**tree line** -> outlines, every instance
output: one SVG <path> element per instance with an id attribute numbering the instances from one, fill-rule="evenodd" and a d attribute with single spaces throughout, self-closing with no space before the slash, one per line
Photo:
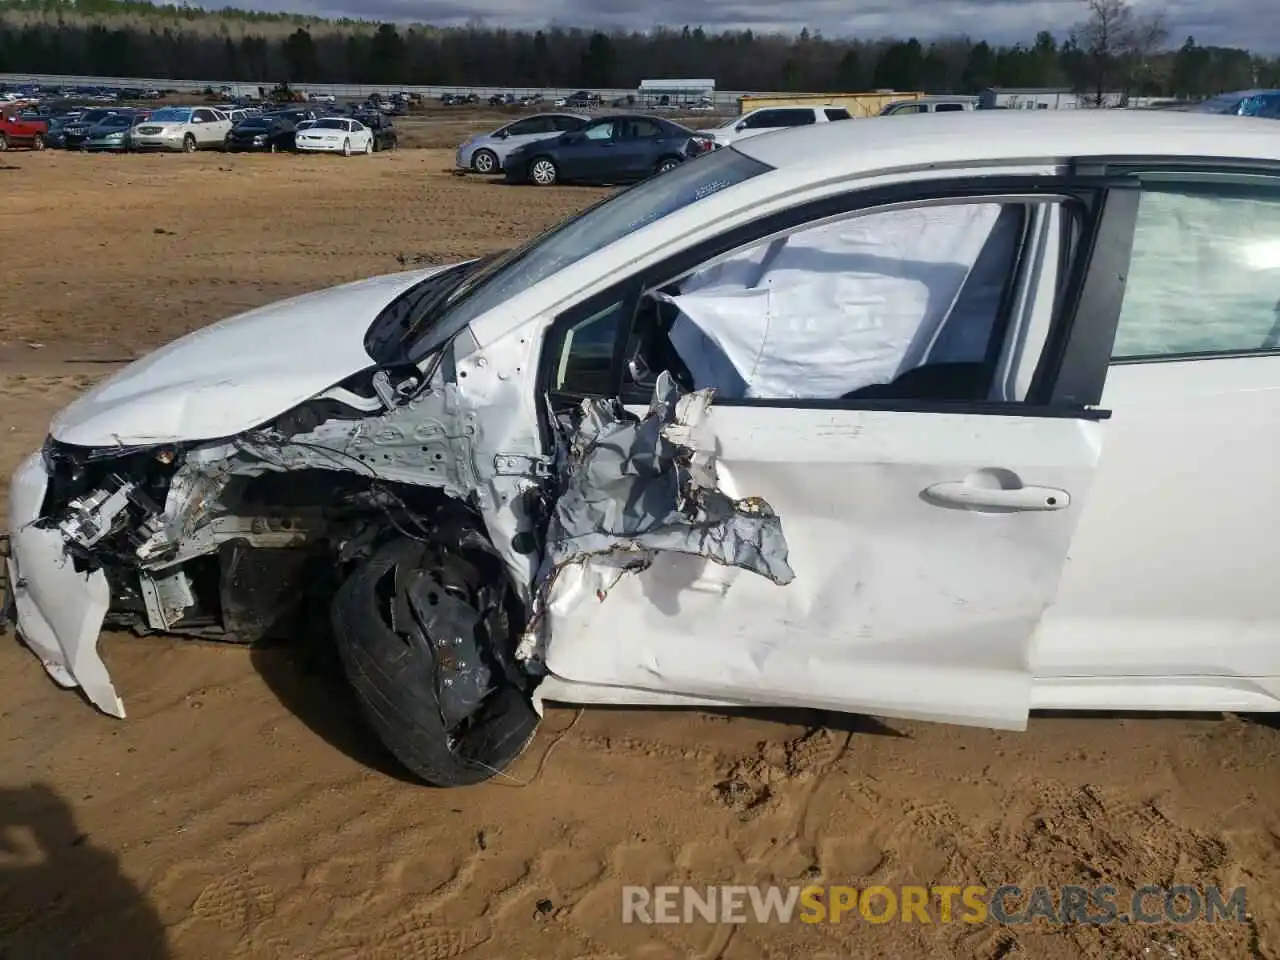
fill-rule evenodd
<path id="1" fill-rule="evenodd" d="M 1135 12 L 1125 0 L 1084 0 L 1081 22 L 1062 38 L 1043 30 L 1029 42 L 1004 45 L 964 36 L 925 41 L 914 38 L 834 38 L 806 29 L 794 35 L 739 31 L 708 32 L 699 27 L 661 28 L 643 33 L 562 28 L 522 31 L 476 23 L 460 28 L 328 20 L 297 15 L 207 10 L 126 0 L 0 0 L 0 72 L 73 74 L 191 80 L 448 86 L 634 88 L 646 77 L 711 77 L 720 89 L 794 91 L 920 90 L 933 93 L 974 93 L 991 86 L 1069 88 L 1101 97 L 1106 91 L 1147 96 L 1203 97 L 1227 90 L 1280 85 L 1280 58 L 1256 55 L 1239 48 L 1201 45 L 1191 36 L 1172 49 L 1162 16 Z"/>

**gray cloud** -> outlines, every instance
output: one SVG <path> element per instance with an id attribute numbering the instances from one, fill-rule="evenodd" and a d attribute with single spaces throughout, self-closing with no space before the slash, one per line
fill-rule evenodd
<path id="1" fill-rule="evenodd" d="M 1082 0 L 863 0 L 855 5 L 843 0 L 654 0 L 639 5 L 632 0 L 544 0 L 536 5 L 525 0 L 225 0 L 232 5 L 262 10 L 454 26 L 473 20 L 514 28 L 537 28 L 552 25 L 646 30 L 658 25 L 796 32 L 804 26 L 831 36 L 847 36 L 867 39 L 888 36 L 930 38 L 963 34 L 1002 43 L 1031 40 L 1037 31 L 1048 28 L 1061 38 L 1086 13 Z M 1280 18 L 1263 11 L 1263 0 L 1219 0 L 1211 5 L 1199 0 L 1132 0 L 1136 11 L 1164 10 L 1174 44 L 1193 34 L 1198 43 L 1245 47 L 1261 53 L 1280 53 Z"/>

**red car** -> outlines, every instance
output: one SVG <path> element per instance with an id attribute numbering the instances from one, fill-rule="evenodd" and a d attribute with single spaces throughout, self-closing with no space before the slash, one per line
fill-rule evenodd
<path id="1" fill-rule="evenodd" d="M 12 146 L 27 146 L 35 150 L 44 150 L 48 127 L 47 119 L 25 118 L 16 113 L 0 113 L 0 152 Z"/>

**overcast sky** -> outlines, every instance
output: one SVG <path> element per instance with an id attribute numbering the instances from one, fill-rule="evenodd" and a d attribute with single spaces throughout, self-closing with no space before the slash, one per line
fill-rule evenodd
<path id="1" fill-rule="evenodd" d="M 650 0 L 640 3 L 630 0 L 363 0 L 219 0 L 207 6 L 233 5 L 262 10 L 460 26 L 475 17 L 495 26 L 538 28 L 553 24 L 594 28 L 648 29 L 657 24 L 702 26 L 706 29 L 821 30 L 825 35 L 865 38 L 915 35 L 923 40 L 942 35 L 966 34 L 999 42 L 1029 41 L 1038 29 L 1050 29 L 1062 38 L 1086 10 L 1083 0 L 837 0 Z M 1280 17 L 1274 14 L 1275 0 L 1171 0 L 1157 5 L 1165 10 L 1173 44 L 1191 34 L 1199 43 L 1248 47 L 1259 52 L 1280 53 Z M 1158 8 L 1153 0 L 1131 0 L 1137 11 Z"/>

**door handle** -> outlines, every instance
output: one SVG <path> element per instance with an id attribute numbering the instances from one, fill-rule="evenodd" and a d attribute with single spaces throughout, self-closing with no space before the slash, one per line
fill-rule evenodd
<path id="1" fill-rule="evenodd" d="M 926 499 L 948 506 L 983 508 L 1012 511 L 1052 511 L 1065 509 L 1070 503 L 1069 492 L 1057 488 L 1034 486 L 1018 486 L 1010 488 L 977 486 L 964 481 L 949 481 L 932 485 L 924 490 Z"/>

